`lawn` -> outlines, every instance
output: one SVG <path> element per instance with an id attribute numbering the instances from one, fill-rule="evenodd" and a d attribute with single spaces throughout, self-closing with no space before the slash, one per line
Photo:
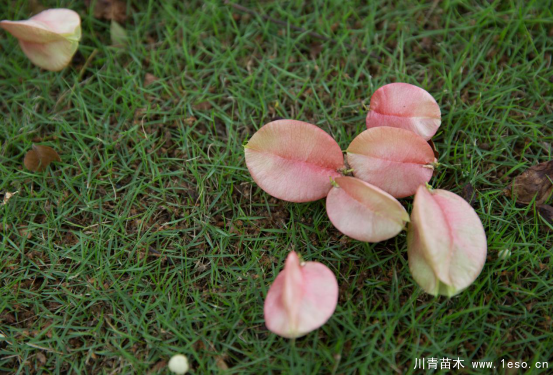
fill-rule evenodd
<path id="1" fill-rule="evenodd" d="M 45 8 L 64 7 L 78 11 L 82 19 L 83 40 L 71 65 L 58 74 L 33 67 L 13 37 L 0 29 L 0 202 L 0 263 L 0 374 L 127 374 L 168 373 L 165 364 L 175 352 L 188 355 L 193 374 L 409 374 L 430 372 L 414 369 L 415 359 L 462 358 L 465 368 L 452 373 L 480 373 L 469 364 L 472 360 L 493 361 L 496 370 L 480 370 L 482 374 L 513 372 L 502 368 L 502 361 L 526 361 L 532 368 L 524 374 L 552 373 L 553 361 L 553 226 L 542 219 L 534 205 L 519 205 L 503 192 L 516 176 L 531 166 L 551 159 L 553 139 L 553 5 L 551 1 L 405 1 L 334 1 L 240 2 L 257 13 L 252 15 L 220 1 L 128 0 L 126 12 L 115 15 L 128 33 L 127 47 L 111 47 L 110 21 L 96 17 L 83 1 L 38 1 L 6 0 L 0 8 L 0 19 L 25 20 L 42 4 Z M 372 245 L 347 238 L 334 228 L 326 216 L 324 200 L 299 205 L 274 199 L 257 187 L 245 166 L 243 144 L 264 124 L 278 117 L 309 121 L 331 134 L 343 149 L 364 129 L 369 100 L 375 89 L 390 82 L 407 82 L 424 88 L 436 98 L 442 111 L 442 125 L 435 138 L 441 164 L 430 183 L 436 188 L 447 189 L 470 199 L 484 226 L 488 241 L 488 256 L 484 269 L 473 285 L 454 298 L 428 296 L 415 283 L 408 269 L 405 232 L 390 240 Z M 337 276 L 341 291 L 336 312 L 324 327 L 296 340 L 284 339 L 268 331 L 263 322 L 263 300 L 290 250 L 328 266 Z M 34 143 L 54 147 L 63 159 L 43 172 L 31 172 L 23 167 L 23 157 Z M 549 361 L 549 370 L 536 369 L 535 362 Z M 412 197 L 400 200 L 411 211 Z M 498 256 L 505 248 L 511 251 L 510 257 Z M 266 15 L 290 25 L 267 21 Z"/>

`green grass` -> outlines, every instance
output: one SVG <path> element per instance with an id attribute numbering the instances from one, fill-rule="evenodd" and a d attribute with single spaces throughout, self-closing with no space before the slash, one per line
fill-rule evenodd
<path id="1" fill-rule="evenodd" d="M 42 1 L 46 7 L 62 6 L 77 10 L 82 16 L 83 40 L 71 67 L 57 74 L 32 67 L 11 35 L 0 33 L 0 193 L 17 192 L 0 211 L 0 372 L 19 374 L 100 373 L 113 374 L 147 373 L 158 364 L 160 373 L 168 373 L 162 362 L 176 352 L 188 355 L 194 374 L 228 373 L 361 374 L 414 373 L 414 358 L 464 358 L 464 373 L 478 373 L 468 364 L 472 360 L 492 360 L 502 375 L 501 360 L 553 361 L 553 234 L 534 208 L 518 206 L 501 192 L 517 174 L 534 164 L 551 159 L 553 136 L 553 4 L 549 1 L 480 1 L 406 2 L 396 7 L 387 2 L 334 1 L 243 3 L 260 12 L 336 39 L 335 45 L 237 11 L 217 1 L 134 1 L 126 26 L 130 45 L 125 49 L 110 48 L 109 22 L 96 19 L 81 1 Z M 363 128 L 369 97 L 379 86 L 400 80 L 426 88 L 440 103 L 444 121 L 435 139 L 442 164 L 431 185 L 461 194 L 464 186 L 472 183 L 477 193 L 474 205 L 488 236 L 488 261 L 474 285 L 453 299 L 425 295 L 409 274 L 404 233 L 386 242 L 370 244 L 350 240 L 335 230 L 327 218 L 323 201 L 294 205 L 271 198 L 256 186 L 245 167 L 242 145 L 258 128 L 276 116 L 312 122 L 333 135 L 343 149 Z M 270 333 L 263 324 L 263 299 L 291 249 L 329 266 L 339 278 L 340 298 L 336 312 L 324 327 L 292 342 Z M 50 145 L 60 152 L 62 160 L 41 174 L 23 169 L 23 156 L 33 143 Z M 0 8 L 1 19 L 25 19 L 31 14 L 26 1 L 18 0 Z M 143 83 L 146 72 L 160 79 L 145 88 Z M 503 248 L 513 251 L 508 260 L 497 257 Z M 401 200 L 410 211 L 412 198 Z M 534 368 L 523 373 L 548 373 Z"/>

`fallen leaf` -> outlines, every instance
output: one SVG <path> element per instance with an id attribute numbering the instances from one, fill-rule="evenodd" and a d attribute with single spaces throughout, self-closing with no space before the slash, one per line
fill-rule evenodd
<path id="1" fill-rule="evenodd" d="M 553 161 L 547 161 L 531 167 L 515 178 L 511 186 L 504 190 L 505 195 L 516 200 L 517 203 L 526 204 L 530 204 L 534 198 L 537 205 L 540 205 L 546 202 L 553 192 Z"/>
<path id="2" fill-rule="evenodd" d="M 125 29 L 117 22 L 114 20 L 111 21 L 110 32 L 112 44 L 114 46 L 116 46 L 121 47 L 127 45 L 128 39 L 127 33 Z"/>
<path id="3" fill-rule="evenodd" d="M 310 56 L 313 60 L 317 59 L 317 58 L 322 51 L 323 50 L 323 46 L 319 43 L 312 43 L 309 51 L 310 55 Z"/>
<path id="4" fill-rule="evenodd" d="M 39 351 L 36 355 L 38 361 L 43 365 L 45 364 L 47 360 L 45 354 Z"/>
<path id="5" fill-rule="evenodd" d="M 553 207 L 549 205 L 542 205 L 538 207 L 538 211 L 542 218 L 546 221 L 551 224 L 553 224 Z"/>
<path id="6" fill-rule="evenodd" d="M 224 370 L 228 370 L 229 368 L 226 362 L 225 361 L 223 356 L 217 356 L 216 359 L 216 367 L 219 369 Z"/>
<path id="7" fill-rule="evenodd" d="M 476 195 L 474 187 L 469 183 L 468 183 L 464 185 L 462 192 L 462 196 L 471 206 L 475 203 L 476 199 Z"/>
<path id="8" fill-rule="evenodd" d="M 31 171 L 36 172 L 36 171 L 40 172 L 44 171 L 51 162 L 56 161 L 60 162 L 61 160 L 57 152 L 52 148 L 48 146 L 38 145 L 33 144 L 31 150 L 27 152 L 24 158 L 24 163 L 25 167 Z"/>
<path id="9" fill-rule="evenodd" d="M 165 368 L 167 365 L 167 361 L 165 360 L 160 360 L 149 370 L 148 374 L 152 374 L 160 372 L 160 371 L 165 370 Z"/>
<path id="10" fill-rule="evenodd" d="M 100 19 L 110 20 L 114 20 L 120 23 L 124 23 L 127 18 L 127 8 L 126 1 L 122 0 L 85 0 L 85 4 L 89 7 L 94 4 L 93 14 L 95 18 Z"/>
<path id="11" fill-rule="evenodd" d="M 20 192 L 18 191 L 17 191 L 13 193 L 7 192 L 6 192 L 4 196 L 2 205 L 6 205 L 11 198 L 18 193 Z"/>
<path id="12" fill-rule="evenodd" d="M 196 110 L 208 110 L 212 108 L 212 107 L 211 103 L 207 101 L 202 101 L 204 102 L 200 102 L 194 105 L 193 104 L 193 109 Z"/>
<path id="13" fill-rule="evenodd" d="M 439 152 L 435 144 L 432 140 L 428 140 L 428 143 L 432 149 L 435 157 L 437 160 L 439 157 Z"/>
<path id="14" fill-rule="evenodd" d="M 32 232 L 26 227 L 21 227 L 17 229 L 20 236 L 25 238 L 30 239 L 32 236 Z"/>
<path id="15" fill-rule="evenodd" d="M 197 118 L 192 116 L 187 118 L 184 121 L 187 126 L 192 126 L 197 120 Z"/>
<path id="16" fill-rule="evenodd" d="M 146 87 L 150 85 L 156 81 L 158 80 L 158 78 L 152 74 L 146 72 L 143 84 L 144 87 Z"/>

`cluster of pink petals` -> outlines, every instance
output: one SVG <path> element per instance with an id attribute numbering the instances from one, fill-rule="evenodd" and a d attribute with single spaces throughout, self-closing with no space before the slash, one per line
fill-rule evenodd
<path id="1" fill-rule="evenodd" d="M 449 191 L 428 189 L 428 184 L 438 163 L 427 141 L 435 134 L 441 124 L 441 114 L 438 104 L 430 94 L 419 87 L 403 83 L 393 83 L 379 88 L 371 98 L 370 111 L 366 119 L 367 129 L 352 141 L 347 150 L 347 163 L 355 177 L 343 176 L 347 172 L 342 151 L 334 139 L 315 125 L 293 120 L 279 120 L 267 124 L 254 134 L 245 147 L 246 164 L 253 178 L 261 188 L 271 195 L 292 202 L 308 202 L 326 197 L 327 214 L 335 227 L 343 233 L 357 240 L 368 242 L 378 242 L 394 237 L 408 224 L 408 248 L 409 266 L 415 281 L 429 294 L 452 296 L 469 286 L 481 272 L 485 261 L 487 244 L 483 227 L 474 209 L 461 198 Z M 265 316 L 267 328 L 283 337 L 298 337 L 324 324 L 335 309 L 337 297 L 337 285 L 333 274 L 322 264 L 310 262 L 300 266 L 296 253 L 291 253 L 286 262 L 286 266 L 269 291 L 265 304 Z M 415 195 L 411 218 L 397 199 Z M 323 290 L 315 285 L 324 285 Z"/>
<path id="2" fill-rule="evenodd" d="M 67 9 L 50 9 L 42 12 L 25 21 L 10 21 L 6 20 L 0 21 L 0 26 L 9 32 L 18 39 L 21 48 L 27 57 L 36 65 L 44 69 L 52 71 L 59 71 L 69 64 L 78 47 L 81 36 L 81 24 L 79 15 L 74 11 Z"/>

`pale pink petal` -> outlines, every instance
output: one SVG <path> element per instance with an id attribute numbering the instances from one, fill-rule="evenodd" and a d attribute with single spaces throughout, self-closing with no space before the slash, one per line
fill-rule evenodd
<path id="1" fill-rule="evenodd" d="M 46 10 L 30 18 L 30 20 L 43 25 L 50 30 L 58 34 L 68 37 L 80 39 L 81 22 L 80 17 L 74 10 L 59 8 L 61 9 L 52 9 Z"/>
<path id="2" fill-rule="evenodd" d="M 331 136 L 316 126 L 308 123 L 292 120 L 279 120 L 267 124 L 256 132 L 245 147 L 246 164 L 255 182 L 265 191 L 269 194 L 280 199 L 293 202 L 306 202 L 321 199 L 327 195 L 331 187 L 331 177 L 336 177 L 340 175 L 338 170 L 344 167 L 343 155 L 339 146 Z"/>
<path id="3" fill-rule="evenodd" d="M 425 186 L 421 186 L 417 191 L 414 202 L 408 233 L 408 248 L 409 266 L 414 279 L 426 292 L 435 295 L 440 294 L 450 296 L 457 294 L 474 282 L 480 273 L 485 263 L 487 248 L 486 236 L 481 222 L 475 211 L 464 199 L 453 193 L 443 190 L 430 190 Z"/>
<path id="4" fill-rule="evenodd" d="M 80 16 L 75 12 L 68 9 L 50 9 L 40 13 L 28 20 L 22 21 L 1 21 L 0 26 L 9 32 L 18 39 L 22 49 L 29 59 L 36 65 L 47 70 L 58 71 L 62 69 L 69 64 L 78 47 L 78 43 L 81 37 Z"/>
<path id="5" fill-rule="evenodd" d="M 326 206 L 328 216 L 336 228 L 348 236 L 360 241 L 371 242 L 379 242 L 396 236 L 404 227 L 409 220 L 409 216 L 404 208 L 394 197 L 380 189 L 356 178 L 350 177 L 339 177 L 334 180 L 338 186 L 331 189 L 327 197 Z"/>
<path id="6" fill-rule="evenodd" d="M 370 128 L 363 132 L 352 141 L 347 151 L 347 160 L 353 171 L 354 176 L 378 187 L 397 198 L 401 198 L 413 195 L 421 184 L 426 184 L 432 177 L 435 158 L 431 147 L 425 140 L 413 133 L 403 129 L 387 127 Z"/>
<path id="7" fill-rule="evenodd" d="M 413 85 L 405 83 L 392 83 L 381 87 L 371 96 L 370 109 L 366 120 L 367 128 L 387 126 L 406 129 L 415 133 L 428 140 L 435 134 L 441 123 L 441 113 L 438 105 L 436 101 L 428 92 L 423 89 Z"/>
<path id="8" fill-rule="evenodd" d="M 278 335 L 288 338 L 300 337 L 322 326 L 332 315 L 336 307 L 338 298 L 338 285 L 334 273 L 327 267 L 317 262 L 307 262 L 301 265 L 296 252 L 291 252 L 287 258 L 284 270 L 279 274 L 269 290 L 264 305 L 264 315 L 267 328 Z"/>
<path id="9" fill-rule="evenodd" d="M 20 41 L 20 45 L 23 51 L 30 60 L 36 65 L 46 70 L 53 71 L 59 71 L 66 67 L 71 61 L 73 56 L 78 48 L 78 43 L 65 41 L 53 42 L 45 44 L 38 44 Z"/>

